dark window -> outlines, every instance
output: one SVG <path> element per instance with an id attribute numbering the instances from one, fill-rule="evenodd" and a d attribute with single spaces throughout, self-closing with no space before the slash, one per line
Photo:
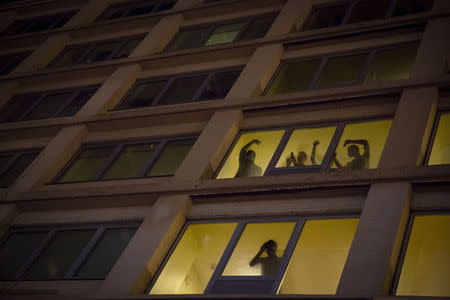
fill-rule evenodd
<path id="1" fill-rule="evenodd" d="M 0 56 L 0 75 L 5 75 L 13 71 L 28 55 L 29 54 L 22 53 L 18 54 L 12 54 Z"/>
<path id="2" fill-rule="evenodd" d="M 431 10 L 434 2 L 434 0 L 397 0 L 397 1 L 396 5 L 394 9 L 393 16 L 399 16 L 418 13 L 426 11 Z"/>
<path id="3" fill-rule="evenodd" d="M 105 11 L 99 18 L 99 21 L 116 19 L 131 16 L 135 16 L 147 14 L 167 10 L 172 8 L 176 2 L 176 0 L 156 0 L 152 1 L 146 0 L 141 0 L 137 1 L 132 1 L 125 3 L 109 6 Z"/>
<path id="4" fill-rule="evenodd" d="M 14 21 L 4 32 L 4 35 L 11 35 L 42 31 L 49 30 L 61 27 L 76 13 L 75 11 L 67 13 L 54 15 L 49 15 L 32 18 L 19 20 Z"/>
<path id="5" fill-rule="evenodd" d="M 48 66 L 52 68 L 59 67 L 63 67 L 86 63 L 96 62 L 127 57 L 129 56 L 143 38 L 143 36 L 133 36 L 118 40 L 103 41 L 90 44 L 82 45 L 70 46 L 64 49 Z"/>
<path id="6" fill-rule="evenodd" d="M 4 107 L 0 112 L 0 122 L 10 122 L 32 120 L 56 117 L 71 116 L 77 113 L 80 108 L 84 105 L 95 92 L 98 89 L 95 87 L 86 87 L 82 88 L 59 91 L 55 91 L 43 93 L 29 94 L 19 95 L 12 98 Z"/>
<path id="7" fill-rule="evenodd" d="M 80 279 L 104 279 L 119 257 L 136 231 L 138 224 L 107 224 L 105 225 L 89 225 L 81 227 L 65 226 L 57 226 L 53 227 L 12 229 L 0 243 L 0 262 L 2 266 L 0 270 L 0 280 L 51 280 L 75 278 Z"/>
<path id="8" fill-rule="evenodd" d="M 239 41 L 260 38 L 266 34 L 276 16 L 274 15 L 264 15 L 260 16 L 249 17 L 245 20 L 238 20 L 229 22 L 225 24 L 212 24 L 194 28 L 187 28 L 182 30 L 174 39 L 168 48 L 168 51 L 195 48 Z"/>
<path id="9" fill-rule="evenodd" d="M 157 80 L 145 82 L 138 82 L 135 86 L 118 107 L 118 109 L 125 109 L 136 108 L 155 105 L 163 105 L 185 103 L 190 102 L 224 98 L 230 90 L 240 73 L 240 70 L 231 70 L 229 71 L 217 71 L 209 73 L 195 75 L 188 75 L 176 78 L 163 80 Z"/>
<path id="10" fill-rule="evenodd" d="M 338 26 L 343 24 L 349 5 L 347 4 L 342 4 L 344 5 L 329 6 L 313 8 L 313 10 L 308 19 L 307 22 L 303 28 L 303 30 L 309 30 L 323 28 Z"/>
<path id="11" fill-rule="evenodd" d="M 39 151 L 20 151 L 22 152 L 8 153 L 0 153 L 0 188 L 5 188 L 11 185 L 23 172 L 33 161 L 39 153 Z"/>
<path id="12" fill-rule="evenodd" d="M 76 156 L 62 172 L 55 181 L 61 183 L 119 179 L 174 175 L 177 168 L 189 151 L 196 139 L 190 138 L 181 138 L 179 139 L 167 139 L 156 141 L 136 143 L 122 143 L 117 145 L 105 146 L 87 146 L 82 148 Z"/>
<path id="13" fill-rule="evenodd" d="M 389 7 L 391 0 L 379 0 L 375 1 L 371 0 L 361 0 L 356 3 L 349 20 L 349 23 L 353 23 L 367 21 L 375 19 L 382 19 L 386 17 Z"/>

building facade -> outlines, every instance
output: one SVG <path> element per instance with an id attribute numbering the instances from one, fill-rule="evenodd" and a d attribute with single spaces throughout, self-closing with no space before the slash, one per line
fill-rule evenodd
<path id="1" fill-rule="evenodd" d="M 245 298 L 301 298 L 318 297 L 356 299 L 411 297 L 450 297 L 450 0 L 219 0 L 33 0 L 3 2 L 0 7 L 0 299 L 58 299 Z"/>

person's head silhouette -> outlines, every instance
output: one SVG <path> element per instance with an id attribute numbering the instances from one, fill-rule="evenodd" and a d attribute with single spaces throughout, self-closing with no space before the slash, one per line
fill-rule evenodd
<path id="1" fill-rule="evenodd" d="M 256 157 L 256 155 L 255 151 L 251 150 L 248 150 L 246 153 L 246 159 L 250 162 L 254 162 L 254 161 Z"/>
<path id="2" fill-rule="evenodd" d="M 276 242 L 272 240 L 269 240 L 263 244 L 263 248 L 264 248 L 269 257 L 273 257 L 276 256 L 277 247 L 277 243 Z"/>
<path id="3" fill-rule="evenodd" d="M 353 145 L 351 145 L 347 148 L 348 156 L 353 158 L 361 156 L 360 155 L 360 151 L 358 147 L 359 146 Z"/>
<path id="4" fill-rule="evenodd" d="M 298 154 L 297 159 L 299 165 L 305 165 L 305 164 L 307 160 L 307 155 L 304 151 L 300 151 Z"/>

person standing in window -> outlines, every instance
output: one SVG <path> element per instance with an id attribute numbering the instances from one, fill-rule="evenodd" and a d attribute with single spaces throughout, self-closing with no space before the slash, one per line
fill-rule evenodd
<path id="1" fill-rule="evenodd" d="M 256 154 L 255 151 L 249 149 L 253 144 L 260 145 L 261 141 L 254 139 L 243 147 L 241 148 L 239 156 L 239 167 L 234 178 L 243 177 L 261 176 L 262 172 L 261 167 L 257 166 L 255 163 Z"/>
<path id="2" fill-rule="evenodd" d="M 370 149 L 369 144 L 367 140 L 345 140 L 344 145 L 345 148 L 348 144 L 352 144 L 347 149 L 347 155 L 353 159 L 344 166 L 342 166 L 336 158 L 336 154 L 334 154 L 333 159 L 334 162 L 339 169 L 343 168 L 346 169 L 357 170 L 369 168 Z M 359 148 L 356 144 L 362 145 L 364 148 L 364 152 L 361 156 Z"/>
<path id="3" fill-rule="evenodd" d="M 292 163 L 294 167 L 303 166 L 305 166 L 305 164 L 307 160 L 307 155 L 304 151 L 300 151 L 298 154 L 297 159 L 295 157 L 292 151 L 289 156 L 286 160 L 286 167 L 290 167 Z M 313 144 L 313 146 L 311 154 L 311 161 L 312 165 L 317 165 L 316 159 L 315 158 L 316 154 L 316 150 L 317 146 L 321 143 L 317 140 L 315 140 Z"/>
<path id="4" fill-rule="evenodd" d="M 264 243 L 261 247 L 259 251 L 255 256 L 250 262 L 249 265 L 253 267 L 257 264 L 261 264 L 262 272 L 261 276 L 272 276 L 276 275 L 278 268 L 280 258 L 278 258 L 276 254 L 277 248 L 277 244 L 274 240 L 269 240 Z M 267 257 L 260 257 L 265 252 L 267 253 Z"/>

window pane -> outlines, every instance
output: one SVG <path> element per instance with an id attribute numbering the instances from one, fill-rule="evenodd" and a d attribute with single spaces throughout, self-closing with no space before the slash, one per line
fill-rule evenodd
<path id="1" fill-rule="evenodd" d="M 280 68 L 267 93 L 267 95 L 271 95 L 295 91 L 303 90 L 308 89 L 313 79 L 317 69 L 322 59 L 313 59 L 315 60 L 310 60 L 286 63 Z"/>
<path id="2" fill-rule="evenodd" d="M 161 11 L 170 9 L 175 5 L 176 1 L 177 0 L 166 0 L 162 2 L 155 11 Z"/>
<path id="3" fill-rule="evenodd" d="M 419 13 L 424 11 L 431 10 L 432 7 L 434 2 L 433 0 L 398 0 L 395 8 L 393 14 L 393 16 L 401 16 L 403 15 Z"/>
<path id="4" fill-rule="evenodd" d="M 205 40 L 209 32 L 209 28 L 207 27 L 205 28 L 194 29 L 183 31 L 180 33 L 174 42 L 169 48 L 169 50 L 178 50 L 194 48 L 202 47 Z"/>
<path id="5" fill-rule="evenodd" d="M 200 75 L 196 76 L 188 77 L 176 79 L 170 86 L 168 90 L 162 97 L 158 104 L 162 105 L 183 103 L 190 102 L 202 84 L 206 80 L 207 75 Z"/>
<path id="6" fill-rule="evenodd" d="M 31 164 L 38 154 L 39 153 L 31 153 L 27 154 L 23 154 L 14 162 L 12 166 L 8 168 L 6 172 L 1 176 L 0 177 L 0 187 L 7 187 L 11 185 L 23 172 L 27 167 Z"/>
<path id="7" fill-rule="evenodd" d="M 13 71 L 16 67 L 18 67 L 21 62 L 27 57 L 27 54 L 15 54 L 17 55 L 6 56 L 0 57 L 0 75 L 4 75 L 9 73 Z"/>
<path id="8" fill-rule="evenodd" d="M 55 18 L 58 18 L 58 16 L 48 16 L 50 17 L 37 19 L 32 21 L 32 25 L 26 29 L 26 32 L 35 32 L 47 30 L 51 29 L 54 22 L 55 22 Z"/>
<path id="9" fill-rule="evenodd" d="M 0 122 L 11 122 L 18 121 L 22 116 L 35 102 L 39 100 L 40 95 L 24 95 L 22 96 L 16 96 L 10 101 L 9 101 L 1 111 L 0 116 Z"/>
<path id="10" fill-rule="evenodd" d="M 15 279 L 15 275 L 31 255 L 40 245 L 47 234 L 47 232 L 31 232 L 29 233 L 13 233 L 8 238 L 0 247 L 0 260 L 1 264 L 0 273 L 0 280 L 11 280 Z"/>
<path id="11" fill-rule="evenodd" d="M 245 23 L 243 22 L 242 22 L 240 23 L 223 25 L 216 28 L 205 44 L 206 46 L 219 44 L 232 42 L 234 40 Z"/>
<path id="12" fill-rule="evenodd" d="M 335 294 L 341 275 L 358 223 L 358 219 L 335 219 L 333 220 L 308 220 L 305 224 L 290 261 L 286 272 L 278 292 L 280 294 Z"/>
<path id="13" fill-rule="evenodd" d="M 275 17 L 276 16 L 271 15 L 267 16 L 259 17 L 252 21 L 252 22 L 249 27 L 239 40 L 250 40 L 258 38 L 264 37 L 267 32 L 271 26 Z"/>
<path id="14" fill-rule="evenodd" d="M 418 46 L 416 45 L 412 45 L 400 48 L 383 50 L 377 51 L 370 71 L 365 81 L 380 80 L 395 80 L 408 79 L 409 77 L 410 70 L 414 62 Z"/>
<path id="15" fill-rule="evenodd" d="M 206 287 L 238 223 L 213 223 L 211 224 L 192 224 L 188 226 L 183 235 L 151 290 L 149 294 L 202 294 Z"/>
<path id="16" fill-rule="evenodd" d="M 37 280 L 62 279 L 69 270 L 72 265 L 81 253 L 84 248 L 93 236 L 95 234 L 95 230 L 75 230 L 73 231 L 60 231 L 55 235 L 48 246 L 35 262 L 31 266 L 25 275 L 26 279 Z"/>
<path id="17" fill-rule="evenodd" d="M 284 133 L 284 130 L 273 130 L 269 131 L 261 131 L 244 133 L 240 135 L 239 139 L 230 153 L 216 178 L 234 178 L 243 177 L 262 176 L 264 173 L 282 137 Z"/>
<path id="18" fill-rule="evenodd" d="M 82 90 L 71 101 L 58 116 L 61 117 L 68 116 L 72 116 L 76 114 L 93 95 L 96 91 L 98 89 L 94 89 Z"/>
<path id="19" fill-rule="evenodd" d="M 106 161 L 109 157 L 114 149 L 114 147 L 103 147 L 101 148 L 85 149 L 81 151 L 81 152 L 72 163 L 63 176 L 59 180 L 58 182 L 67 182 L 82 181 L 95 180 L 99 169 L 104 165 Z"/>
<path id="20" fill-rule="evenodd" d="M 195 141 L 196 140 L 181 140 L 177 141 L 168 142 L 164 149 L 159 156 L 156 161 L 146 175 L 147 177 L 154 176 L 160 176 L 173 175 L 178 167 L 182 162 L 190 150 Z"/>
<path id="21" fill-rule="evenodd" d="M 450 164 L 450 114 L 444 114 L 440 116 L 440 117 L 436 134 L 433 144 L 431 154 L 428 162 L 428 166 L 429 165 Z"/>
<path id="22" fill-rule="evenodd" d="M 69 99 L 73 92 L 66 93 L 61 93 L 51 94 L 44 96 L 36 107 L 24 117 L 24 120 L 33 120 L 40 119 L 49 118 L 53 117 L 61 106 L 65 104 L 65 102 Z"/>
<path id="23" fill-rule="evenodd" d="M 32 21 L 33 20 L 26 19 L 22 19 L 24 20 L 17 20 L 7 27 L 7 29 L 2 32 L 2 35 L 8 35 L 21 34 L 25 32 L 27 27 L 29 26 Z"/>
<path id="24" fill-rule="evenodd" d="M 102 15 L 99 19 L 100 21 L 105 20 L 109 20 L 121 18 L 124 14 L 126 12 L 127 8 L 126 6 L 117 6 L 112 7 L 109 7 Z"/>
<path id="25" fill-rule="evenodd" d="M 312 13 L 309 18 L 307 23 L 303 29 L 304 31 L 309 30 L 323 28 L 332 27 L 341 25 L 346 13 L 348 6 L 347 4 L 343 5 L 333 6 L 314 8 Z"/>
<path id="26" fill-rule="evenodd" d="M 384 147 L 389 131 L 391 124 L 391 120 L 382 120 L 378 121 L 350 124 L 346 126 L 341 137 L 338 145 L 335 151 L 336 158 L 332 164 L 332 168 L 336 168 L 336 159 L 340 168 L 356 170 L 372 168 L 376 168 Z"/>
<path id="27" fill-rule="evenodd" d="M 75 276 L 76 278 L 91 279 L 102 279 L 106 277 L 123 251 L 126 247 L 136 231 L 136 228 L 117 228 L 113 229 L 106 229 L 96 246 L 92 251 Z"/>
<path id="28" fill-rule="evenodd" d="M 142 40 L 144 38 L 140 37 L 136 37 L 136 38 L 129 39 L 121 49 L 115 54 L 113 58 L 116 59 L 124 58 L 128 57 L 139 44 Z"/>
<path id="29" fill-rule="evenodd" d="M 80 60 L 86 53 L 89 49 L 89 47 L 87 46 L 81 46 L 83 47 L 72 48 L 66 49 L 55 58 L 49 65 L 49 67 L 64 67 L 74 65 L 80 62 Z"/>
<path id="30" fill-rule="evenodd" d="M 284 167 L 297 167 L 312 165 L 321 165 L 324 157 L 327 151 L 332 138 L 333 138 L 336 128 L 335 126 L 331 127 L 298 129 L 293 131 L 291 136 L 276 166 L 277 168 Z"/>
<path id="31" fill-rule="evenodd" d="M 235 82 L 241 71 L 233 71 L 227 72 L 217 73 L 213 75 L 207 83 L 205 88 L 199 98 L 201 100 L 211 99 L 218 98 L 224 98 L 228 93 L 231 88 Z"/>
<path id="32" fill-rule="evenodd" d="M 381 19 L 385 18 L 388 9 L 390 4 L 391 0 L 379 0 L 375 1 L 371 0 L 359 0 L 353 10 L 350 18 L 349 23 L 361 22 L 376 19 Z"/>
<path id="33" fill-rule="evenodd" d="M 119 109 L 135 108 L 147 106 L 150 106 L 155 99 L 160 93 L 164 86 L 166 85 L 167 81 L 163 80 L 165 81 L 160 81 L 139 83 L 134 87 L 132 91 L 122 103 L 120 104 Z"/>
<path id="34" fill-rule="evenodd" d="M 134 178 L 139 176 L 140 170 L 144 167 L 146 162 L 148 162 L 156 147 L 159 143 L 150 143 L 152 144 L 129 145 L 125 146 L 106 173 L 102 177 L 102 179 Z"/>
<path id="35" fill-rule="evenodd" d="M 450 227 L 450 215 L 420 215 L 414 217 L 414 220 L 408 243 L 408 247 L 405 256 L 397 289 L 396 295 L 407 296 L 405 295 L 418 296 L 450 297 L 450 241 L 449 237 Z"/>
<path id="36" fill-rule="evenodd" d="M 365 61 L 366 63 L 367 54 L 361 54 L 359 55 L 343 56 L 330 58 L 323 72 L 318 86 L 321 87 L 346 84 L 351 83 L 355 83 L 359 80 Z"/>
<path id="37" fill-rule="evenodd" d="M 247 224 L 222 274 L 224 276 L 275 276 L 279 268 L 280 261 L 284 254 L 285 249 L 296 223 L 294 222 L 275 222 L 271 223 L 261 223 Z"/>
<path id="38" fill-rule="evenodd" d="M 102 44 L 96 45 L 93 48 L 86 57 L 84 57 L 80 63 L 89 63 L 93 62 L 104 61 L 111 58 L 111 54 L 121 45 L 121 42 L 116 41 L 118 42 L 110 42 Z"/>
<path id="39" fill-rule="evenodd" d="M 127 14 L 127 16 L 135 16 L 140 15 L 147 14 L 152 12 L 156 5 L 152 2 L 149 3 L 141 2 L 130 10 Z"/>
<path id="40" fill-rule="evenodd" d="M 0 172 L 4 169 L 9 162 L 10 162 L 14 155 L 12 154 L 0 154 Z"/>

